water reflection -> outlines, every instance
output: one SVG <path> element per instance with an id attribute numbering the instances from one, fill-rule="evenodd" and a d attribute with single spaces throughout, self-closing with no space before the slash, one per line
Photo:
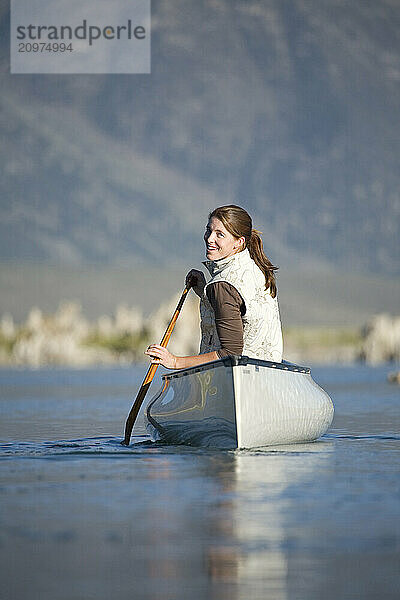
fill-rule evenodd
<path id="1" fill-rule="evenodd" d="M 212 541 L 207 548 L 207 573 L 214 583 L 227 582 L 236 584 L 234 598 L 241 599 L 248 598 L 250 588 L 253 598 L 258 589 L 261 598 L 267 591 L 275 600 L 285 600 L 288 596 L 287 584 L 288 561 L 287 533 L 285 523 L 287 513 L 296 509 L 293 505 L 298 501 L 290 498 L 287 492 L 291 486 L 304 482 L 309 478 L 315 479 L 317 473 L 330 459 L 331 444 L 326 442 L 317 442 L 255 453 L 239 452 L 230 455 L 231 465 L 231 476 L 226 477 L 227 465 L 216 466 L 212 474 L 220 481 L 224 499 L 220 504 L 213 523 L 219 541 Z"/>
<path id="2" fill-rule="evenodd" d="M 207 598 L 249 599 L 249 591 L 252 598 L 265 598 L 266 592 L 276 600 L 288 599 L 289 549 L 288 514 L 292 518 L 300 501 L 294 490 L 300 483 L 305 491 L 308 480 L 314 484 L 331 459 L 332 442 L 317 442 L 265 451 L 253 452 L 231 452 L 207 453 L 191 464 L 191 474 L 181 472 L 185 480 L 178 482 L 176 468 L 170 460 L 157 458 L 157 466 L 152 475 L 163 486 L 162 503 L 151 504 L 148 511 L 143 517 L 148 526 L 151 522 L 148 541 L 153 547 L 154 551 L 149 574 L 150 578 L 173 582 L 184 582 L 192 588 L 195 579 L 202 582 L 201 590 L 207 589 Z M 182 540 L 182 547 L 176 547 L 176 536 Z"/>

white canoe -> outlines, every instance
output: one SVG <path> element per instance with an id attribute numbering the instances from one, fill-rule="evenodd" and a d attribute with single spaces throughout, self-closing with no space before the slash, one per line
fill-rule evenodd
<path id="1" fill-rule="evenodd" d="M 156 438 L 177 444 L 227 448 L 249 448 L 314 441 L 326 432 L 332 422 L 334 410 L 332 401 L 327 393 L 315 383 L 308 368 L 285 362 L 278 363 L 254 359 L 244 356 L 230 356 L 220 360 L 164 375 L 162 388 L 150 402 L 147 409 L 148 429 Z"/>

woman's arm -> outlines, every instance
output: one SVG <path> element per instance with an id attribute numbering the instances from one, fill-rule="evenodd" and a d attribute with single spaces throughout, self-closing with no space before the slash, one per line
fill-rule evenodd
<path id="1" fill-rule="evenodd" d="M 207 287 L 207 295 L 215 314 L 215 319 L 217 331 L 221 347 L 219 350 L 197 355 L 180 357 L 174 355 L 165 348 L 159 345 L 153 344 L 148 347 L 145 354 L 151 357 L 153 364 L 158 364 L 170 369 L 184 369 L 217 360 L 225 356 L 237 354 L 240 355 L 243 349 L 243 325 L 242 316 L 246 310 L 244 302 L 238 291 L 233 286 L 226 282 L 218 282 Z"/>
<path id="2" fill-rule="evenodd" d="M 214 351 L 207 353 L 198 355 L 181 357 L 175 356 L 162 346 L 153 344 L 149 346 L 144 353 L 152 358 L 152 364 L 158 364 L 170 369 L 183 369 L 192 367 L 219 359 L 218 353 Z"/>
<path id="3" fill-rule="evenodd" d="M 209 301 L 214 311 L 216 328 L 221 347 L 217 352 L 219 358 L 231 355 L 240 355 L 243 351 L 243 320 L 242 318 L 246 311 L 245 303 L 236 288 L 227 282 L 217 282 L 208 286 L 206 292 Z"/>

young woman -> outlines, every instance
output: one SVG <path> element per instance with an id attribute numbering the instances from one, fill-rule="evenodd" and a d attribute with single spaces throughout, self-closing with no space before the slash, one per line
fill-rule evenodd
<path id="1" fill-rule="evenodd" d="M 212 277 L 207 284 L 203 271 L 192 269 L 186 276 L 187 285 L 190 281 L 194 290 L 201 299 L 200 307 L 202 340 L 199 355 L 180 357 L 174 355 L 165 348 L 155 344 L 150 345 L 144 353 L 152 358 L 152 362 L 173 369 L 183 369 L 219 359 L 228 355 L 242 355 L 269 361 L 281 362 L 283 344 L 274 271 L 277 269 L 264 254 L 260 233 L 252 228 L 252 219 L 244 209 L 234 205 L 229 205 L 217 208 L 210 214 L 204 237 L 207 261 L 203 262 Z"/>

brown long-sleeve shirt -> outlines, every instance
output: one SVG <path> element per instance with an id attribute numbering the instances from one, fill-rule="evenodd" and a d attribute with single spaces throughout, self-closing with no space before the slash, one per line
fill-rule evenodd
<path id="1" fill-rule="evenodd" d="M 209 285 L 206 289 L 206 294 L 215 314 L 215 322 L 221 348 L 216 351 L 220 358 L 230 355 L 238 355 L 242 354 L 243 348 L 243 322 L 242 318 L 246 311 L 245 303 L 236 288 L 227 282 L 217 282 Z"/>

